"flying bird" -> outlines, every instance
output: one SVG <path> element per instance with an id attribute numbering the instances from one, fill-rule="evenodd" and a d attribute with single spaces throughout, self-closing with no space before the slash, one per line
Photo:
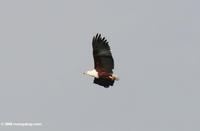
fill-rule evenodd
<path id="1" fill-rule="evenodd" d="M 94 79 L 93 83 L 97 84 L 106 88 L 110 87 L 108 86 L 113 86 L 115 80 L 119 80 L 119 79 L 116 74 L 115 76 L 113 73 L 114 65 L 114 59 L 113 59 L 109 44 L 108 43 L 104 36 L 102 39 L 101 34 L 97 34 L 93 37 L 92 44 L 93 51 L 94 65 L 94 69 L 84 72 L 84 74 L 94 77 Z"/>

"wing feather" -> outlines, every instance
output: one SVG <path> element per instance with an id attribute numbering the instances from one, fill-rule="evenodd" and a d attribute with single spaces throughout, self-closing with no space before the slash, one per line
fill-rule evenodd
<path id="1" fill-rule="evenodd" d="M 93 49 L 94 65 L 96 70 L 98 68 L 103 69 L 110 73 L 112 73 L 112 69 L 114 69 L 114 62 L 111 51 L 110 52 L 110 47 L 106 39 L 105 38 L 104 36 L 102 39 L 101 34 L 95 34 L 97 35 L 93 37 L 92 45 Z"/>

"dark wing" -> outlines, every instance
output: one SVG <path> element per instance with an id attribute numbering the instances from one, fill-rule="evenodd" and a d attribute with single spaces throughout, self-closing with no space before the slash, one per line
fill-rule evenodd
<path id="1" fill-rule="evenodd" d="M 113 86 L 114 82 L 114 80 L 112 80 L 105 78 L 94 78 L 94 83 L 105 87 L 105 88 L 109 88 L 109 86 Z"/>
<path id="2" fill-rule="evenodd" d="M 112 70 L 113 68 L 114 70 L 114 62 L 111 51 L 110 50 L 110 46 L 109 46 L 107 41 L 104 36 L 103 39 L 100 34 L 97 34 L 97 35 L 93 37 L 92 45 L 93 49 L 94 65 L 96 70 L 97 69 L 102 69 L 108 72 L 109 73 L 113 73 Z"/>

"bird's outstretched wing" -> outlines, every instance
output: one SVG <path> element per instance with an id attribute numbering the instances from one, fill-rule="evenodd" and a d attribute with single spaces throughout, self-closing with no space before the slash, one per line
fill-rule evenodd
<path id="1" fill-rule="evenodd" d="M 95 68 L 95 69 L 99 69 L 104 70 L 109 73 L 113 73 L 112 69 L 114 69 L 114 62 L 111 51 L 110 50 L 110 46 L 109 46 L 107 41 L 104 36 L 102 39 L 101 34 L 97 34 L 97 35 L 93 37 L 92 45 L 93 49 L 94 64 Z"/>

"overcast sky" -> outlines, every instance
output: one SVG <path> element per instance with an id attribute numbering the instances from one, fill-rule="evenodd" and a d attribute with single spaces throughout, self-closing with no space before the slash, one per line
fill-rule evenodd
<path id="1" fill-rule="evenodd" d="M 200 2 L 196 0 L 127 0 L 103 0 L 99 1 L 95 0 L 0 0 L 0 104 L 0 122 L 41 122 L 44 126 L 36 127 L 0 127 L 4 129 L 12 129 L 16 131 L 26 130 L 49 131 L 53 131 L 57 130 L 62 131 L 200 131 L 200 68 L 200 24 L 200 10 L 199 8 Z M 93 84 L 93 78 L 81 74 L 85 71 L 93 68 L 93 63 L 91 43 L 92 38 L 96 33 L 100 33 L 107 38 L 110 44 L 115 62 L 115 68 L 114 72 L 120 77 L 120 81 L 116 82 L 114 86 L 108 89 L 103 88 L 97 85 Z"/>

